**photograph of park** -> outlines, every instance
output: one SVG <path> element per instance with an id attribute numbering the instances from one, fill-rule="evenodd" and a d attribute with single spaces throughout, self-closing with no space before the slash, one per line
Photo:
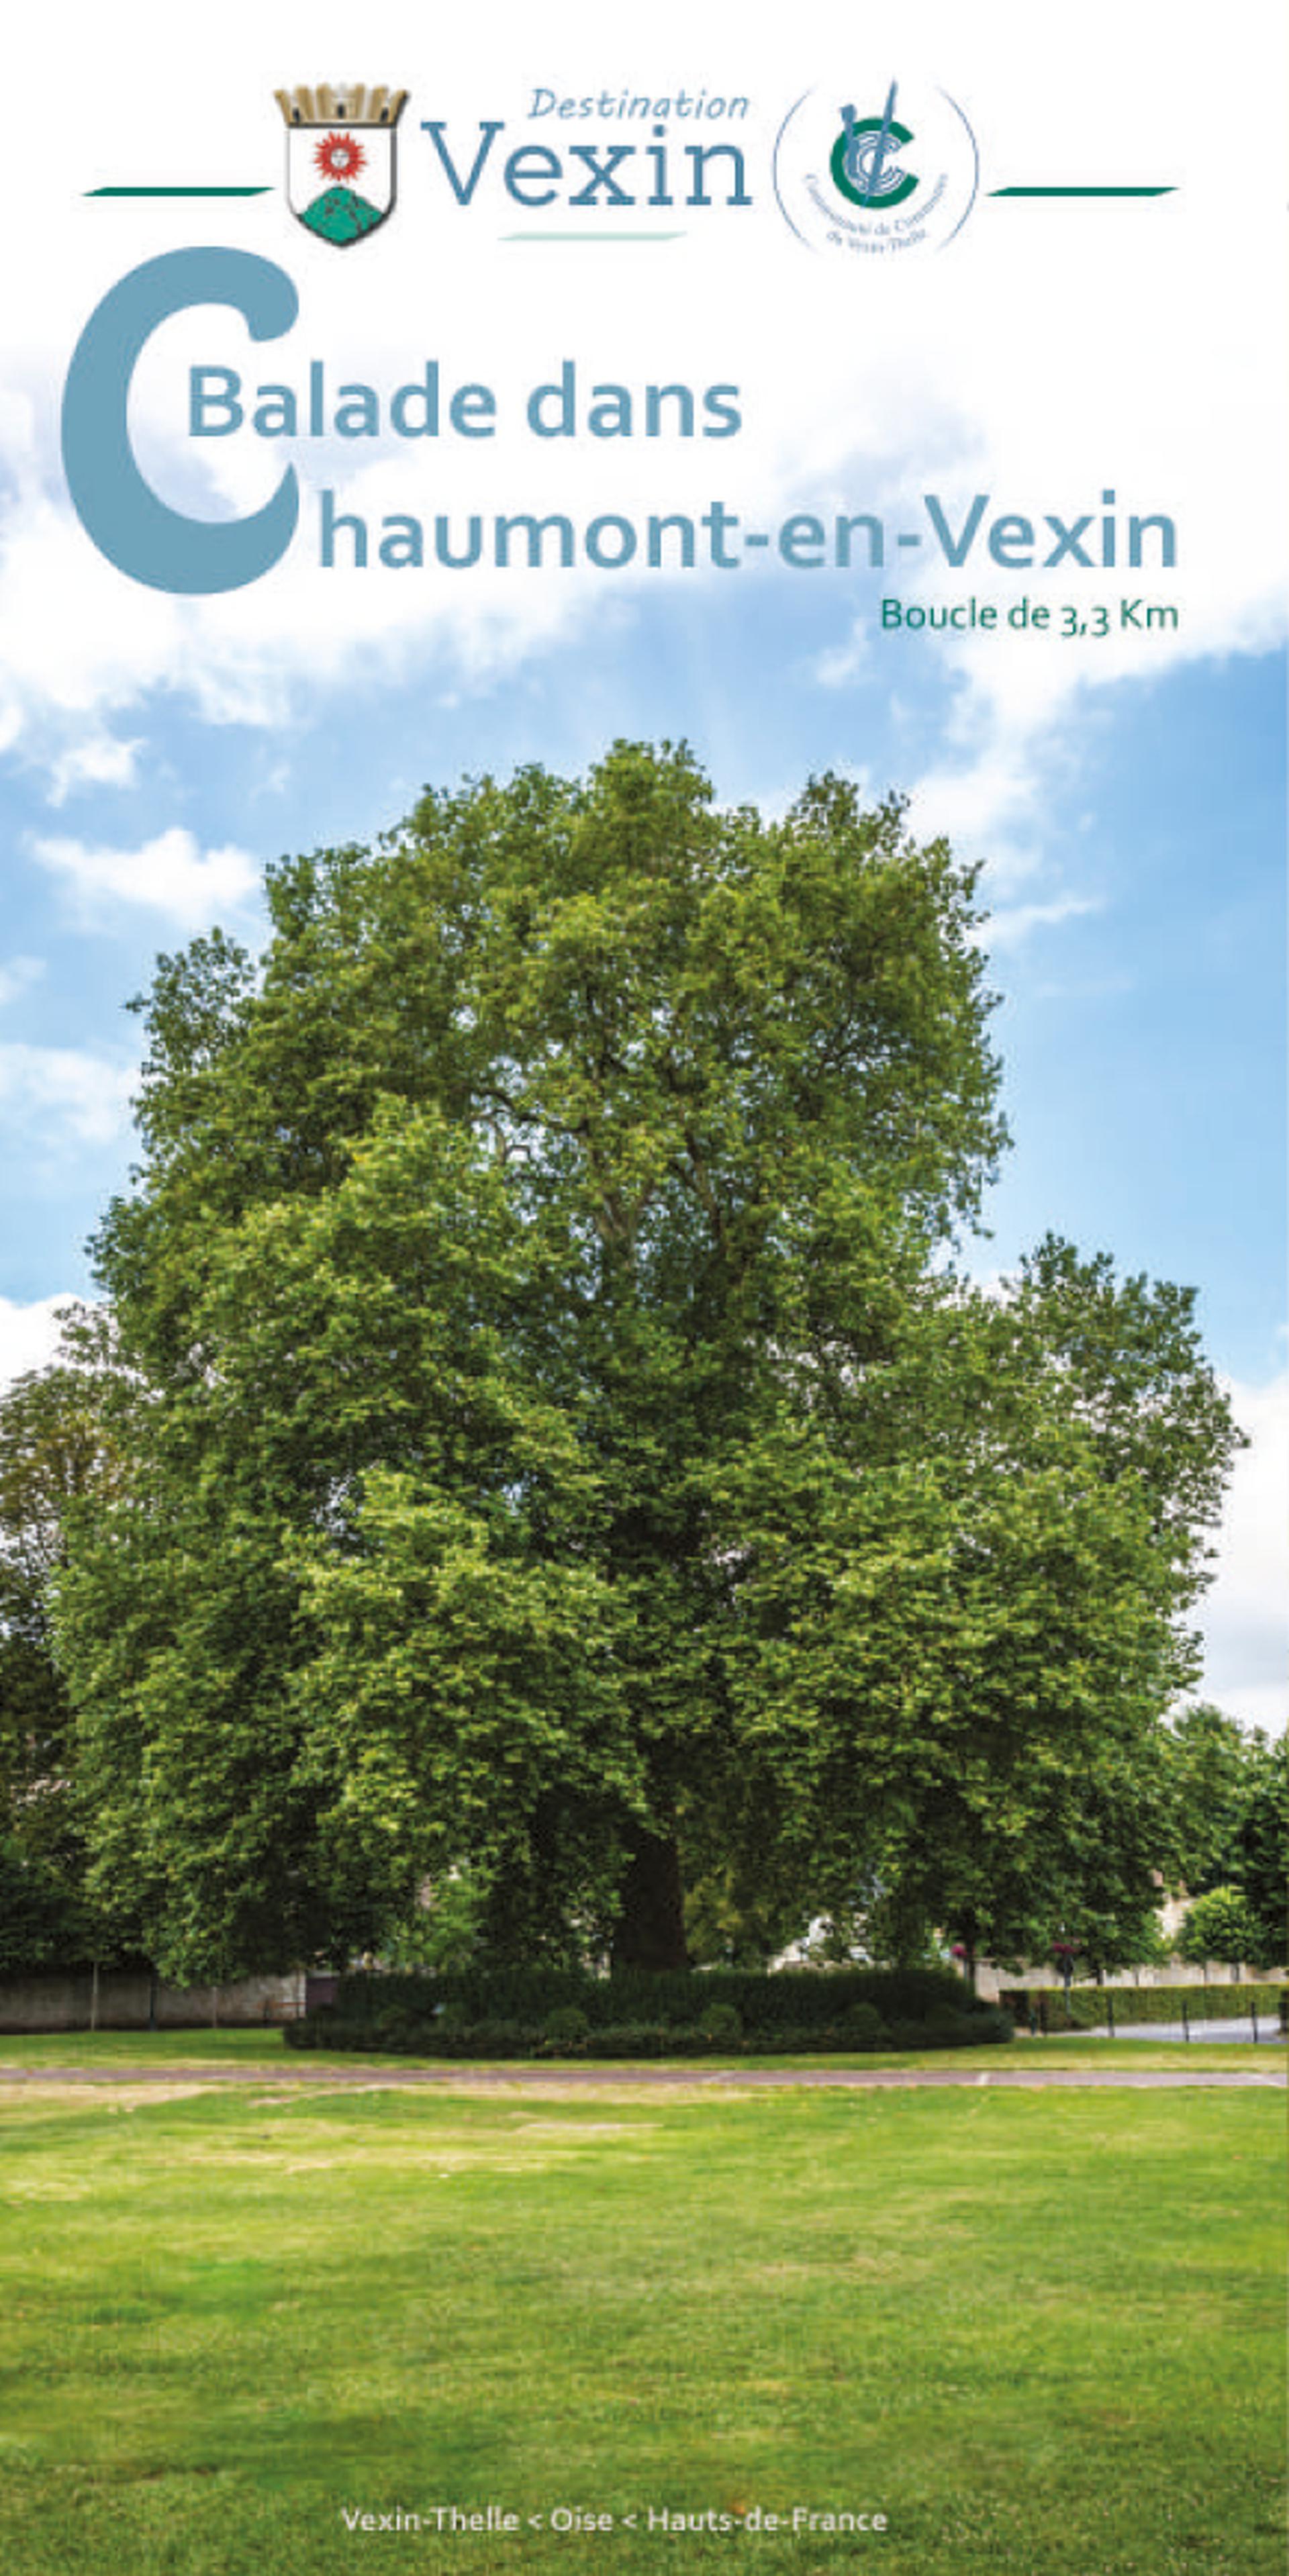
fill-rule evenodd
<path id="1" fill-rule="evenodd" d="M 0 2568 L 24 2576 L 332 2576 L 373 2561 L 455 2571 L 757 2566 L 795 2576 L 1272 2576 L 1283 2564 L 1289 1390 L 1284 1311 L 1285 400 L 1279 359 L 1282 33 L 1265 0 L 1236 0 L 1220 49 L 1247 128 L 1234 192 L 1206 142 L 1210 67 L 1180 56 L 1162 6 L 1087 15 L 1057 94 L 1017 0 L 852 21 L 819 0 L 779 27 L 674 5 L 629 29 L 577 0 L 434 30 L 405 1 L 227 9 L 199 81 L 184 24 L 139 0 L 130 29 L 77 21 L 78 79 L 15 145 L 40 232 L 0 325 L 0 1127 Z M 25 96 L 49 81 L 59 10 L 17 39 Z"/>

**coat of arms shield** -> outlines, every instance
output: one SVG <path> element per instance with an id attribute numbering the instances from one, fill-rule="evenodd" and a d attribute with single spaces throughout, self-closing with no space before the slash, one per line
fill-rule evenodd
<path id="1" fill-rule="evenodd" d="M 287 198 L 292 212 L 313 234 L 337 247 L 345 247 L 376 229 L 393 209 L 396 193 L 396 126 L 409 93 L 359 85 L 344 89 L 325 85 L 275 92 L 287 127 Z"/>

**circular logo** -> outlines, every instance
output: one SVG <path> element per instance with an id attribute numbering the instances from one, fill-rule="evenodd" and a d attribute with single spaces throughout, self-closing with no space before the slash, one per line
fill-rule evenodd
<path id="1" fill-rule="evenodd" d="M 918 248 L 943 248 L 967 220 L 978 186 L 978 160 L 974 136 L 964 112 L 946 92 L 893 79 L 865 95 L 856 84 L 830 92 L 820 85 L 804 94 L 785 117 L 774 148 L 774 185 L 780 209 L 793 231 L 808 247 L 888 260 Z"/>

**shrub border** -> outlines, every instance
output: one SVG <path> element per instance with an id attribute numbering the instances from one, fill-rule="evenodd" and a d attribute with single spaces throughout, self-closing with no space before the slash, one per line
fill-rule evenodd
<path id="1" fill-rule="evenodd" d="M 857 2053 L 1006 2043 L 1012 2036 L 1011 2016 L 973 1996 L 959 1975 L 947 1969 L 687 1973 L 590 1979 L 564 1971 L 536 1968 L 482 1975 L 412 1976 L 367 1972 L 340 1977 L 334 2005 L 313 2010 L 283 2030 L 287 2045 L 460 2058 L 510 2056 L 567 2058 Z"/>

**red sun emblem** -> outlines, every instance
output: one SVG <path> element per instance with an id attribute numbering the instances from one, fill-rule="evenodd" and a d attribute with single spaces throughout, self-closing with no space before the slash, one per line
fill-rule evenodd
<path id="1" fill-rule="evenodd" d="M 320 176 L 327 181 L 345 183 L 354 181 L 364 168 L 367 157 L 361 145 L 348 133 L 331 131 L 315 146 L 314 157 Z"/>

